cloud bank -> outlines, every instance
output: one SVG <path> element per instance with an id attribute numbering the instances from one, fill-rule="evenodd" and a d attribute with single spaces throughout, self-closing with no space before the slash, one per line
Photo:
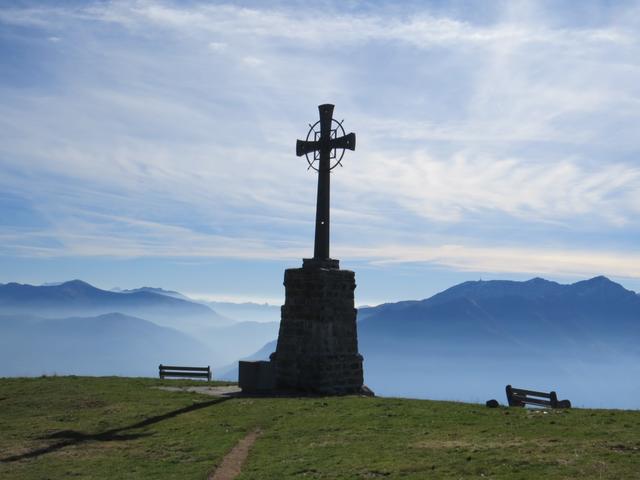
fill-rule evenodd
<path id="1" fill-rule="evenodd" d="M 3 214 L 2 254 L 23 256 L 206 257 L 289 259 L 308 255 L 312 236 L 316 179 L 294 155 L 293 144 L 316 119 L 318 103 L 336 103 L 336 113 L 358 136 L 358 149 L 333 176 L 333 253 L 374 263 L 425 262 L 465 271 L 598 274 L 639 277 L 640 170 L 637 126 L 640 122 L 639 9 L 632 4 L 608 5 L 587 2 L 576 11 L 524 2 L 498 3 L 488 13 L 476 5 L 465 12 L 429 4 L 409 6 L 327 3 L 317 10 L 286 2 L 276 5 L 141 1 L 21 5 L 0 10 L 0 31 L 4 50 L 0 88 L 0 208 Z"/>

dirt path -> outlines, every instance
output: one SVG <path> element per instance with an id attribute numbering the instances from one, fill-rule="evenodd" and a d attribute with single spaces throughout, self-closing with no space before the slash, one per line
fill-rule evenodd
<path id="1" fill-rule="evenodd" d="M 160 386 L 152 388 L 168 391 L 181 391 L 192 392 L 214 396 L 235 396 L 242 392 L 239 387 L 232 385 L 228 386 L 202 386 L 182 387 Z"/>
<path id="2" fill-rule="evenodd" d="M 241 473 L 241 469 L 248 456 L 251 447 L 261 433 L 259 429 L 256 429 L 241 439 L 225 457 L 220 465 L 208 478 L 208 480 L 231 480 L 235 478 Z"/>

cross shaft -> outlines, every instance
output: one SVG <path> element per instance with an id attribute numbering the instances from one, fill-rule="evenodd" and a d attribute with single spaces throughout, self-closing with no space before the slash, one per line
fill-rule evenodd
<path id="1" fill-rule="evenodd" d="M 319 152 L 318 180 L 314 253 L 314 260 L 330 260 L 329 250 L 330 228 L 330 165 L 331 151 L 337 148 L 355 150 L 355 134 L 351 133 L 337 138 L 332 138 L 332 123 L 334 104 L 323 104 L 318 107 L 320 118 L 320 139 L 312 141 L 306 141 L 298 140 L 296 146 L 296 153 L 298 157 L 315 151 Z"/>

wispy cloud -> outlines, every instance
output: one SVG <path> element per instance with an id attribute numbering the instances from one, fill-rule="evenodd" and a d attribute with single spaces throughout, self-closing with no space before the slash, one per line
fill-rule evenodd
<path id="1" fill-rule="evenodd" d="M 405 210 L 414 212 L 417 216 L 436 221 L 457 222 L 483 211 L 498 211 L 524 220 L 565 224 L 576 223 L 587 216 L 588 222 L 609 223 L 613 228 L 634 222 L 637 218 L 640 195 L 640 166 L 611 163 L 586 169 L 578 159 L 566 158 L 529 163 L 516 158 L 498 158 L 490 156 L 473 157 L 477 153 L 466 149 L 446 158 L 437 158 L 424 151 L 416 151 L 406 156 L 393 156 L 392 152 L 375 154 L 364 160 L 369 163 L 338 180 L 351 195 L 363 197 L 374 184 L 376 197 L 387 199 Z"/>
<path id="2" fill-rule="evenodd" d="M 13 231 L 0 234 L 4 254 L 19 254 L 39 257 L 78 256 L 99 257 L 103 256 L 123 258 L 135 257 L 214 258 L 296 261 L 310 254 L 309 246 L 300 241 L 294 242 L 197 233 L 189 229 L 122 218 L 109 218 L 101 229 L 98 222 L 84 222 L 76 218 L 66 229 L 63 224 L 54 232 L 32 231 Z M 530 246 L 517 248 L 501 246 L 448 244 L 434 245 L 423 243 L 379 244 L 364 246 L 357 243 L 341 243 L 335 246 L 341 257 L 354 261 L 367 261 L 379 265 L 422 263 L 469 272 L 488 272 L 512 274 L 533 272 L 539 274 L 570 276 L 592 276 L 603 274 L 619 277 L 636 278 L 640 276 L 640 255 L 632 251 L 616 252 L 593 249 L 567 249 Z"/>
<path id="3" fill-rule="evenodd" d="M 374 258 L 376 263 L 407 263 L 424 262 L 470 272 L 516 273 L 529 272 L 552 275 L 595 276 L 604 273 L 614 276 L 636 278 L 640 275 L 640 255 L 634 252 L 620 252 L 616 253 L 594 250 L 568 250 L 532 247 L 528 248 L 514 248 L 489 246 L 443 245 L 435 247 L 420 245 L 389 245 L 374 249 L 345 249 L 345 253 L 356 258 Z"/>
<path id="4" fill-rule="evenodd" d="M 289 259 L 307 255 L 312 234 L 316 179 L 293 154 L 293 143 L 316 117 L 317 103 L 336 102 L 336 114 L 358 133 L 358 149 L 333 176 L 335 251 L 373 262 L 429 262 L 460 270 L 508 272 L 599 273 L 638 276 L 638 259 L 631 246 L 640 233 L 640 173 L 636 124 L 640 121 L 640 49 L 637 7 L 617 7 L 608 16 L 580 24 L 533 3 L 505 3 L 492 18 L 474 22 L 472 11 L 462 19 L 456 12 L 426 7 L 401 8 L 390 3 L 367 9 L 330 3 L 302 17 L 297 6 L 245 6 L 226 4 L 144 1 L 53 6 L 36 4 L 0 10 L 0 29 L 8 31 L 21 59 L 0 82 L 0 189 L 31 205 L 44 224 L 26 229 L 8 222 L 2 231 L 4 253 L 28 256 L 167 256 Z"/>

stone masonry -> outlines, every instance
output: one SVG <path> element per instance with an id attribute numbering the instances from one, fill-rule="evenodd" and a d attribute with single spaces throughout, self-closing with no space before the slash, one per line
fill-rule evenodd
<path id="1" fill-rule="evenodd" d="M 344 394 L 361 392 L 363 384 L 362 356 L 358 352 L 356 322 L 357 311 L 354 307 L 355 272 L 337 269 L 337 261 L 331 259 L 329 268 L 321 268 L 310 260 L 305 260 L 305 267 L 285 270 L 285 303 L 282 307 L 281 323 L 276 351 L 270 356 L 274 367 L 276 387 L 281 390 L 305 391 L 326 394 Z"/>

